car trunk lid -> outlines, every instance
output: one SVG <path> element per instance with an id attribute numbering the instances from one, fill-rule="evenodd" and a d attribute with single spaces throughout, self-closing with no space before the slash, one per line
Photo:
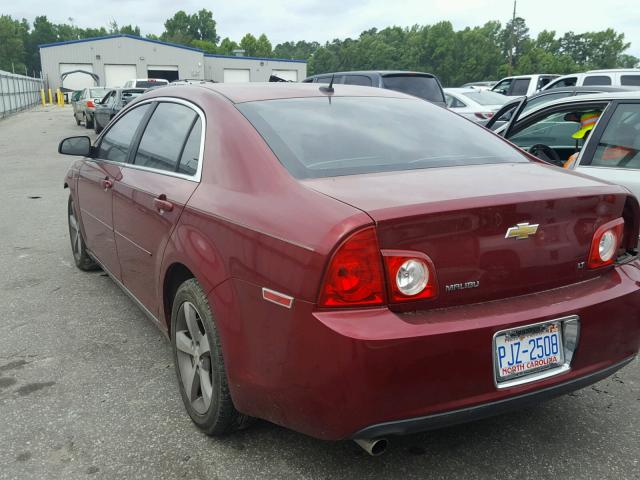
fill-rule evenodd
<path id="1" fill-rule="evenodd" d="M 408 250 L 423 252 L 431 258 L 435 266 L 440 295 L 434 300 L 416 302 L 412 308 L 451 306 L 499 299 L 559 287 L 588 279 L 599 273 L 584 268 L 595 229 L 610 220 L 621 216 L 627 194 L 623 188 L 598 181 L 585 176 L 566 173 L 545 164 L 508 164 L 439 168 L 303 180 L 304 185 L 366 212 L 376 224 L 381 249 Z"/>

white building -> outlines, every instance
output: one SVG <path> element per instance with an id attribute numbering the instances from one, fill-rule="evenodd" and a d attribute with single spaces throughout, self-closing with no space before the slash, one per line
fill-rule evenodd
<path id="1" fill-rule="evenodd" d="M 122 86 L 126 80 L 137 78 L 193 79 L 213 80 L 217 82 L 267 82 L 272 74 L 286 80 L 301 81 L 306 77 L 306 61 L 298 60 L 205 54 L 202 50 L 186 46 L 164 42 L 123 34 L 39 45 L 43 77 L 51 89 L 62 87 L 74 90 L 96 85 L 111 87 Z"/>

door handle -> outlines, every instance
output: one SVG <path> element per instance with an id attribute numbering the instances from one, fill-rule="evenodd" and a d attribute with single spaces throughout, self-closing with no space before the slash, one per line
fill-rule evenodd
<path id="1" fill-rule="evenodd" d="M 171 212 L 174 207 L 172 203 L 166 199 L 166 195 L 163 194 L 153 200 L 154 205 L 157 211 L 161 214 L 165 212 Z"/>
<path id="2" fill-rule="evenodd" d="M 102 180 L 102 185 L 105 191 L 112 188 L 113 186 L 113 182 L 108 178 L 104 178 L 106 179 Z"/>

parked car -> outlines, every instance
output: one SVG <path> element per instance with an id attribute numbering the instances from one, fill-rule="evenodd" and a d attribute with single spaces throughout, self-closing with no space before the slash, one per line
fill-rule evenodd
<path id="1" fill-rule="evenodd" d="M 130 101 L 144 93 L 146 89 L 130 88 L 125 89 L 121 88 L 110 90 L 101 101 L 96 103 L 94 115 L 94 129 L 96 133 L 100 133 L 113 117 Z"/>
<path id="2" fill-rule="evenodd" d="M 446 103 L 448 108 L 464 117 L 479 123 L 483 124 L 495 114 L 508 99 L 506 96 L 487 90 L 478 90 L 474 88 L 444 88 Z"/>
<path id="3" fill-rule="evenodd" d="M 508 96 L 530 96 L 543 88 L 551 81 L 560 75 L 540 74 L 535 75 L 520 75 L 503 78 L 494 85 L 491 90 L 498 93 Z"/>
<path id="4" fill-rule="evenodd" d="M 549 90 L 558 88 L 578 86 L 616 86 L 640 88 L 640 69 L 609 69 L 607 70 L 591 70 L 586 72 L 566 75 L 557 78 L 545 86 L 542 90 Z"/>
<path id="5" fill-rule="evenodd" d="M 399 71 L 354 71 L 350 72 L 340 72 L 320 74 L 308 77 L 302 81 L 308 83 L 323 83 L 328 84 L 333 80 L 333 85 L 347 84 L 383 88 L 401 92 L 418 97 L 444 107 L 446 104 L 442 87 L 438 78 L 430 73 Z"/>
<path id="6" fill-rule="evenodd" d="M 526 99 L 526 103 L 523 108 L 521 115 L 543 104 L 559 99 L 577 95 L 585 95 L 606 92 L 617 92 L 634 91 L 626 87 L 596 86 L 588 86 L 586 87 L 572 87 L 556 88 L 551 91 L 543 90 L 534 94 Z M 519 106 L 524 97 L 516 97 L 507 101 L 494 115 L 485 125 L 488 129 L 497 130 L 505 124 L 510 118 L 517 106 Z"/>
<path id="7" fill-rule="evenodd" d="M 77 126 L 84 122 L 86 129 L 93 128 L 93 114 L 95 110 L 95 104 L 98 102 L 107 94 L 109 90 L 103 87 L 93 87 L 89 88 L 86 88 L 82 90 L 80 95 L 73 104 L 74 112 L 74 116 Z"/>
<path id="8" fill-rule="evenodd" d="M 473 88 L 481 90 L 489 90 L 498 82 L 496 81 L 480 81 L 478 82 L 471 82 L 463 84 L 460 88 Z"/>
<path id="9" fill-rule="evenodd" d="M 503 127 L 495 131 L 515 144 L 541 159 L 558 166 L 568 166 L 593 176 L 624 185 L 637 195 L 640 195 L 639 182 L 633 173 L 640 158 L 636 158 L 634 147 L 640 147 L 640 115 L 640 91 L 618 93 L 614 92 L 575 96 L 554 101 L 524 113 L 525 99 L 518 107 L 512 119 Z M 588 116 L 588 125 L 584 125 L 583 115 Z"/>
<path id="10" fill-rule="evenodd" d="M 77 90 L 72 92 L 69 101 L 73 109 L 74 118 L 78 126 L 80 124 L 76 115 L 77 112 L 79 108 L 79 104 L 78 106 L 77 103 L 80 99 L 83 92 L 82 90 Z"/>
<path id="11" fill-rule="evenodd" d="M 122 88 L 142 88 L 146 89 L 154 87 L 164 86 L 169 84 L 169 81 L 165 79 L 160 79 L 149 78 L 145 79 L 133 79 L 126 81 Z"/>
<path id="12" fill-rule="evenodd" d="M 247 425 L 248 417 L 258 417 L 324 440 L 354 438 L 371 454 L 383 452 L 386 437 L 440 427 L 503 412 L 575 390 L 607 377 L 636 358 L 640 344 L 640 277 L 636 246 L 640 205 L 625 188 L 549 166 L 450 111 L 396 91 L 337 84 L 332 92 L 323 85 L 298 83 L 220 84 L 168 88 L 149 92 L 128 104 L 92 143 L 87 136 L 63 139 L 58 152 L 79 156 L 63 180 L 69 189 L 68 222 L 74 262 L 82 271 L 101 266 L 171 339 L 181 397 L 193 422 L 208 435 L 220 435 Z"/>

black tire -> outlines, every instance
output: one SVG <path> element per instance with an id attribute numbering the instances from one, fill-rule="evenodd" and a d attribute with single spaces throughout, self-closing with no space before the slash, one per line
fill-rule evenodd
<path id="1" fill-rule="evenodd" d="M 99 122 L 94 118 L 93 122 L 94 126 L 94 131 L 97 135 L 98 134 L 103 130 L 103 128 L 99 126 Z"/>
<path id="2" fill-rule="evenodd" d="M 207 298 L 199 283 L 194 278 L 184 282 L 178 289 L 174 298 L 171 316 L 171 340 L 177 377 L 181 395 L 187 412 L 197 427 L 209 436 L 221 436 L 246 427 L 251 422 L 251 418 L 238 412 L 235 408 L 230 394 L 220 339 Z M 191 341 L 191 348 L 195 347 L 197 351 L 204 342 L 204 334 L 207 340 L 208 354 L 188 353 L 177 347 L 178 335 L 182 341 Z M 187 326 L 185 310 L 193 307 L 195 322 L 199 332 L 193 336 Z M 203 375 L 209 380 L 212 393 L 207 407 L 201 379 Z M 183 371 L 189 373 L 193 372 L 193 382 L 183 381 Z M 196 392 L 193 400 L 186 390 L 185 383 L 191 383 L 191 392 Z M 199 335 L 199 339 L 193 339 Z M 196 358 L 200 358 L 199 364 Z"/>
<path id="3" fill-rule="evenodd" d="M 78 119 L 76 114 L 74 112 L 74 118 L 76 122 L 77 126 L 80 126 L 81 125 L 81 121 Z"/>
<path id="4" fill-rule="evenodd" d="M 90 271 L 99 268 L 92 258 L 88 255 L 77 215 L 75 209 L 73 200 L 70 194 L 68 202 L 68 224 L 70 237 L 71 247 L 75 265 L 81 270 L 86 271 Z"/>
<path id="5" fill-rule="evenodd" d="M 85 128 L 89 129 L 93 128 L 94 122 L 93 118 L 90 116 L 85 114 Z"/>

